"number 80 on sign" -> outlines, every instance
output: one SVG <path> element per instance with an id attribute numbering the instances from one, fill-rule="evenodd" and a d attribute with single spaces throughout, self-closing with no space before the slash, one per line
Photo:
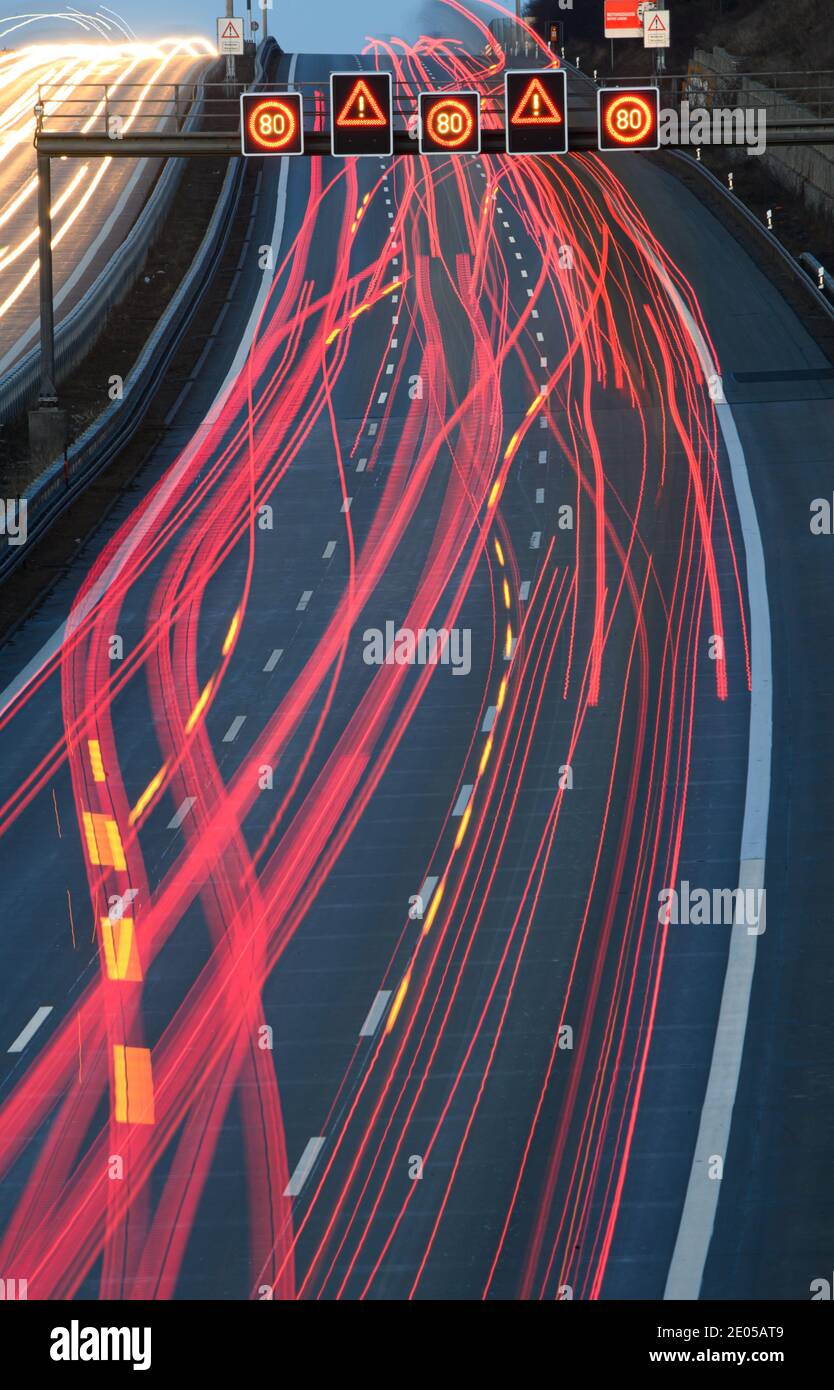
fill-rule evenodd
<path id="1" fill-rule="evenodd" d="M 598 91 L 598 143 L 600 151 L 639 150 L 656 150 L 660 149 L 659 128 L 659 90 L 655 87 L 637 88 L 603 88 Z"/>
<path id="2" fill-rule="evenodd" d="M 247 156 L 258 155 L 299 155 L 304 153 L 303 104 L 301 94 L 280 92 L 276 93 L 244 93 L 241 97 L 241 135 L 242 153 Z"/>

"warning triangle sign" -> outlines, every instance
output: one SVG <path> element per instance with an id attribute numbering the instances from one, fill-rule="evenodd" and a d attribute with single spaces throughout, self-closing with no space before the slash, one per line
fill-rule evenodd
<path id="1" fill-rule="evenodd" d="M 665 32 L 666 27 L 659 15 L 655 15 L 648 25 L 649 32 Z"/>
<path id="2" fill-rule="evenodd" d="M 222 33 L 221 37 L 225 39 L 233 38 L 237 38 L 240 36 L 237 28 L 232 21 L 229 21 Z"/>
<path id="3" fill-rule="evenodd" d="M 511 119 L 513 125 L 529 125 L 558 124 L 562 123 L 562 116 L 539 78 L 535 78 L 528 85 Z"/>
<path id="4" fill-rule="evenodd" d="M 388 122 L 383 111 L 366 82 L 360 79 L 355 84 L 337 119 L 337 126 L 342 127 L 386 127 Z"/>

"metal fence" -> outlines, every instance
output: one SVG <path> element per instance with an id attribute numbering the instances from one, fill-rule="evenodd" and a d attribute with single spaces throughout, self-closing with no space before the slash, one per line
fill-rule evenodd
<path id="1" fill-rule="evenodd" d="M 228 120 L 237 116 L 239 96 L 248 84 L 240 82 L 199 80 L 183 83 L 160 82 L 137 84 L 76 83 L 69 87 L 59 84 L 41 84 L 38 89 L 37 115 L 39 132 L 53 134 L 81 133 L 103 134 L 117 139 L 118 133 L 178 132 L 193 128 L 191 114 L 197 107 L 202 131 L 226 130 Z"/>
<path id="2" fill-rule="evenodd" d="M 727 70 L 692 70 L 686 73 L 655 76 L 629 76 L 618 73 L 605 81 L 617 86 L 644 85 L 649 81 L 658 86 L 661 94 L 661 105 L 669 109 L 679 109 L 681 101 L 687 100 L 692 107 L 748 107 L 759 103 L 771 110 L 781 107 L 798 106 L 805 120 L 813 117 L 819 120 L 834 119 L 834 71 L 828 70 L 801 72 L 747 72 L 731 68 Z"/>

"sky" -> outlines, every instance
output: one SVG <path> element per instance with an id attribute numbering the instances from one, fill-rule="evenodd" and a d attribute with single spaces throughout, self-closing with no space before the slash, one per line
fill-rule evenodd
<path id="1" fill-rule="evenodd" d="M 360 52 L 367 35 L 396 35 L 413 40 L 421 31 L 460 35 L 468 26 L 438 0 L 273 0 L 269 16 L 269 30 L 288 51 Z M 141 38 L 173 33 L 201 33 L 214 39 L 216 17 L 227 8 L 223 0 L 138 0 L 114 0 L 110 8 L 125 19 Z M 82 37 L 75 25 L 51 22 L 48 31 L 37 24 L 16 33 L 12 41 L 15 45 L 43 38 L 70 38 Z M 12 0 L 0 0 L 0 29 L 6 16 L 22 12 L 57 11 L 66 7 L 58 0 L 27 0 L 26 5 Z M 495 13 L 474 0 L 460 0 L 487 20 Z M 78 10 L 95 12 L 98 0 L 76 0 Z M 235 0 L 235 13 L 245 14 L 246 0 Z M 515 0 L 500 0 L 512 11 Z M 262 0 L 250 0 L 254 12 Z"/>

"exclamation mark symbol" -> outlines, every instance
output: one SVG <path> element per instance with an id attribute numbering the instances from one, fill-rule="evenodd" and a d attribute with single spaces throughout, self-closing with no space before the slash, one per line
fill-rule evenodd
<path id="1" fill-rule="evenodd" d="M 540 115 L 540 97 L 538 91 L 534 92 L 534 118 L 538 119 Z"/>
<path id="2" fill-rule="evenodd" d="M 365 116 L 365 99 L 364 95 L 360 93 L 359 98 L 359 116 L 360 120 L 364 120 Z"/>

